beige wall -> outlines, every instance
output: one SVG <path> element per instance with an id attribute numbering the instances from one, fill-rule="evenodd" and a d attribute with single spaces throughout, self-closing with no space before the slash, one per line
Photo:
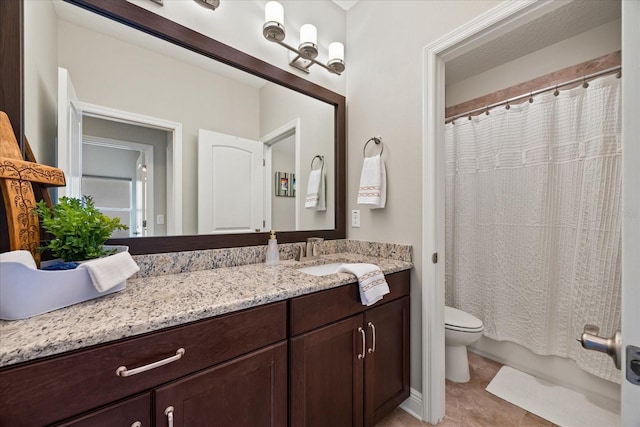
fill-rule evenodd
<path id="1" fill-rule="evenodd" d="M 452 106 L 532 79 L 621 49 L 621 20 L 616 20 L 562 41 L 464 80 L 446 86 L 446 106 Z"/>
<path id="2" fill-rule="evenodd" d="M 412 287 L 411 326 L 411 386 L 422 391 L 421 376 L 421 289 L 432 284 L 421 282 L 422 267 L 421 263 L 422 177 L 422 67 L 423 47 L 499 3 L 495 1 L 474 0 L 468 1 L 381 1 L 360 1 L 347 13 L 348 47 L 347 99 L 348 125 L 347 209 L 349 213 L 353 209 L 361 209 L 361 228 L 351 228 L 348 219 L 347 234 L 352 239 L 409 244 L 413 246 L 415 267 L 411 274 Z M 387 173 L 387 205 L 386 209 L 370 210 L 355 203 L 363 159 L 362 150 L 364 142 L 374 135 L 382 136 Z"/>
<path id="3" fill-rule="evenodd" d="M 57 99 L 57 20 L 52 2 L 45 2 L 25 1 L 24 6 L 24 80 L 25 114 L 25 134 L 32 148 L 37 161 L 41 163 L 51 165 L 55 164 L 55 147 Z"/>
<path id="4" fill-rule="evenodd" d="M 206 10 L 193 1 L 165 1 L 162 7 L 148 0 L 128 0 L 137 5 L 188 27 L 253 56 L 343 95 L 346 93 L 346 79 L 328 72 L 318 66 L 311 67 L 310 75 L 289 66 L 289 55 L 286 49 L 274 43 L 268 42 L 262 35 L 262 26 L 264 22 L 264 7 L 268 0 L 241 1 L 237 0 L 221 0 L 221 6 L 215 11 Z M 336 40 L 346 45 L 346 12 L 329 0 L 279 0 L 284 9 L 284 23 L 287 35 L 285 41 L 295 46 L 299 43 L 299 27 L 306 23 L 314 24 L 318 31 L 319 61 L 327 62 L 328 44 Z M 345 48 L 347 58 L 349 57 L 349 49 Z"/>

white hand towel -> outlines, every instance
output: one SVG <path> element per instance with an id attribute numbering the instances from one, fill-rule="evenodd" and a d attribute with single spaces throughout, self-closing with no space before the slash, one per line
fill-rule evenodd
<path id="1" fill-rule="evenodd" d="M 384 208 L 386 203 L 386 170 L 384 162 L 380 155 L 375 156 L 365 158 L 361 175 L 360 185 L 358 191 L 357 203 L 363 205 L 371 205 L 371 209 Z"/>
<path id="2" fill-rule="evenodd" d="M 122 282 L 140 270 L 140 269 L 128 252 L 121 252 L 113 255 L 85 262 L 78 266 L 78 270 L 82 268 L 87 269 L 94 286 L 100 292 L 104 292 Z"/>
<path id="3" fill-rule="evenodd" d="M 343 264 L 338 268 L 338 272 L 348 272 L 357 276 L 359 285 L 361 301 L 364 306 L 369 306 L 374 304 L 383 298 L 383 296 L 390 292 L 388 285 L 382 272 L 378 266 L 374 264 L 360 263 L 356 264 Z"/>
<path id="4" fill-rule="evenodd" d="M 305 208 L 312 210 L 322 211 L 326 210 L 326 202 L 324 184 L 325 179 L 323 169 L 317 169 L 310 172 L 305 203 Z"/>

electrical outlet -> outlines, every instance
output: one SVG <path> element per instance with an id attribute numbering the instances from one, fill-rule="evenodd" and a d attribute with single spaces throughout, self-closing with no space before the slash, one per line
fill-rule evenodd
<path id="1" fill-rule="evenodd" d="M 163 225 L 164 223 L 164 215 L 162 214 L 158 214 L 156 217 L 156 224 L 159 225 Z"/>
<path id="2" fill-rule="evenodd" d="M 353 228 L 359 228 L 360 226 L 360 210 L 352 210 L 352 215 L 351 220 L 352 218 L 351 224 Z"/>

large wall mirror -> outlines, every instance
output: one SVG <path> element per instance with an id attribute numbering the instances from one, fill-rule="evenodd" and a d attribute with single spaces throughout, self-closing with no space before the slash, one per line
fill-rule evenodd
<path id="1" fill-rule="evenodd" d="M 126 1 L 54 0 L 43 13 L 55 14 L 55 25 L 44 25 L 28 13 L 24 23 L 26 84 L 35 80 L 32 72 L 56 76 L 56 94 L 44 84 L 25 87 L 24 128 L 42 163 L 57 164 L 66 172 L 68 185 L 57 194 L 77 197 L 89 193 L 109 216 L 119 216 L 131 229 L 111 242 L 128 245 L 133 254 L 266 244 L 268 229 L 277 229 L 280 242 L 295 242 L 312 236 L 345 238 L 345 102 L 344 97 L 220 43 Z M 56 154 L 27 133 L 37 125 L 45 108 L 28 104 L 46 101 L 47 97 L 57 99 Z M 321 167 L 325 174 L 326 210 L 304 208 L 309 171 Z M 50 51 L 51 39 L 57 40 L 55 56 L 36 51 Z"/>

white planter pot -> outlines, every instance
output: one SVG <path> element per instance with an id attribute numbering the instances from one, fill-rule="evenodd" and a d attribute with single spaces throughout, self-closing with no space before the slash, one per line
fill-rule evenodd
<path id="1" fill-rule="evenodd" d="M 62 270 L 51 271 L 35 269 L 22 262 L 14 261 L 0 260 L 0 320 L 13 320 L 24 319 L 123 290 L 126 286 L 126 280 L 104 292 L 99 292 L 94 286 L 86 269 Z M 129 250 L 126 246 L 114 247 L 109 248 L 116 248 L 119 252 Z M 43 266 L 60 260 L 42 262 Z"/>

